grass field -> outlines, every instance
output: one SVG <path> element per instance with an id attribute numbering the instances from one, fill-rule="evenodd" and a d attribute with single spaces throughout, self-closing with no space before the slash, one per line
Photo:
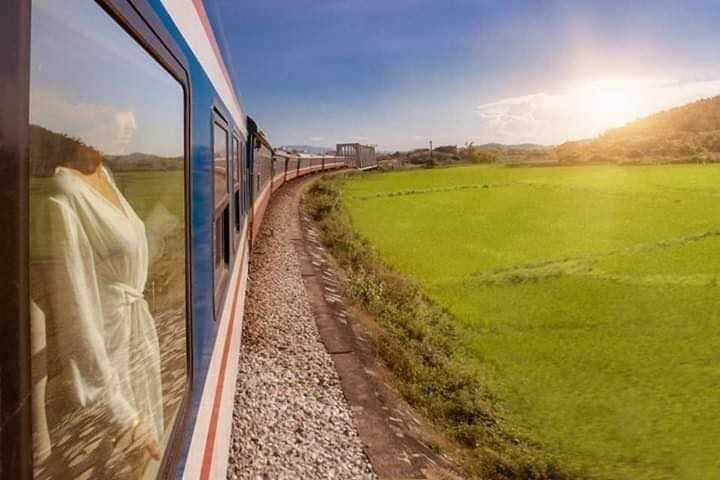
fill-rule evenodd
<path id="1" fill-rule="evenodd" d="M 477 367 L 483 382 L 496 394 L 507 430 L 537 444 L 563 464 L 596 478 L 695 479 L 720 478 L 720 420 L 720 260 L 720 166 L 696 166 L 507 168 L 478 166 L 358 176 L 345 183 L 344 197 L 355 229 L 375 246 L 383 259 L 392 268 L 417 280 L 428 295 L 454 315 L 462 332 L 461 358 Z"/>

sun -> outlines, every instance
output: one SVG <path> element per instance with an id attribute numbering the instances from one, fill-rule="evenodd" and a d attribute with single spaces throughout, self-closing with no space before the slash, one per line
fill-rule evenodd
<path id="1" fill-rule="evenodd" d="M 644 97 L 643 92 L 646 82 L 639 79 L 625 78 L 615 78 L 609 77 L 589 80 L 577 84 L 572 90 L 571 98 L 577 111 L 589 116 L 593 123 L 614 127 L 623 125 L 641 115 L 641 104 Z"/>

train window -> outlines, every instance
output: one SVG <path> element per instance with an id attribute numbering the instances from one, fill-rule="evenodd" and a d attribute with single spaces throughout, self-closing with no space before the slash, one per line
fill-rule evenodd
<path id="1" fill-rule="evenodd" d="M 241 162 L 241 144 L 237 137 L 233 137 L 233 150 L 234 162 L 233 177 L 234 181 L 233 192 L 234 214 L 235 240 L 236 244 L 240 237 L 239 233 L 240 233 L 242 226 L 242 220 L 244 213 L 242 210 L 240 199 L 240 182 L 241 174 L 240 176 Z"/>
<path id="2" fill-rule="evenodd" d="M 245 170 L 246 166 L 246 144 L 243 140 L 240 143 L 239 155 L 240 161 L 238 167 L 239 175 L 240 177 L 241 191 L 239 195 L 242 212 L 243 218 L 247 211 L 246 201 L 245 196 L 247 191 L 246 180 L 246 174 Z"/>
<path id="3" fill-rule="evenodd" d="M 252 196 L 251 187 L 252 183 L 251 182 L 250 156 L 251 142 L 243 143 L 242 156 L 243 187 L 243 193 L 242 193 L 244 205 L 244 211 L 246 212 L 250 209 L 251 203 L 251 194 Z"/>
<path id="4" fill-rule="evenodd" d="M 221 208 L 223 204 L 227 202 L 228 192 L 228 135 L 227 130 L 217 123 L 214 123 L 213 143 L 214 171 L 214 183 L 215 205 L 216 209 Z"/>
<path id="5" fill-rule="evenodd" d="M 234 165 L 236 168 L 233 169 L 233 188 L 238 190 L 239 178 L 239 172 L 237 167 L 239 163 L 240 158 L 239 155 L 239 141 L 237 137 L 233 135 L 233 151 Z"/>
<path id="6" fill-rule="evenodd" d="M 215 121 L 213 125 L 213 131 L 214 199 L 215 214 L 214 219 L 214 257 L 215 273 L 216 295 L 221 296 L 229 270 L 230 253 L 229 243 L 230 212 L 228 178 L 228 130 Z"/>
<path id="7" fill-rule="evenodd" d="M 188 372 L 186 344 L 186 215 L 183 87 L 95 2 L 58 2 L 54 0 L 32 0 L 30 115 L 30 294 L 33 388 L 33 449 L 35 478 L 155 478 L 183 398 Z"/>

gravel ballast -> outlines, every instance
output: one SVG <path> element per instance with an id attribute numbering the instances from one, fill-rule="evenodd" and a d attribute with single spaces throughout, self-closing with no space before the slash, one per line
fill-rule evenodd
<path id="1" fill-rule="evenodd" d="M 345 399 L 333 361 L 321 342 L 305 289 L 294 244 L 301 237 L 298 216 L 298 203 L 301 190 L 308 180 L 299 180 L 284 187 L 273 196 L 252 253 L 233 417 L 233 425 L 227 477 L 231 479 L 376 479 L 353 423 L 350 409 Z"/>

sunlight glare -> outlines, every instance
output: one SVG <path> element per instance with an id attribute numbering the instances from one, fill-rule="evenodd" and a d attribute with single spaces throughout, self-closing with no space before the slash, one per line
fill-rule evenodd
<path id="1" fill-rule="evenodd" d="M 614 78 L 610 77 L 590 80 L 579 83 L 572 90 L 571 97 L 577 111 L 592 117 L 595 123 L 614 127 L 623 125 L 637 118 L 642 115 L 644 94 L 648 84 L 647 80 L 627 78 Z"/>

